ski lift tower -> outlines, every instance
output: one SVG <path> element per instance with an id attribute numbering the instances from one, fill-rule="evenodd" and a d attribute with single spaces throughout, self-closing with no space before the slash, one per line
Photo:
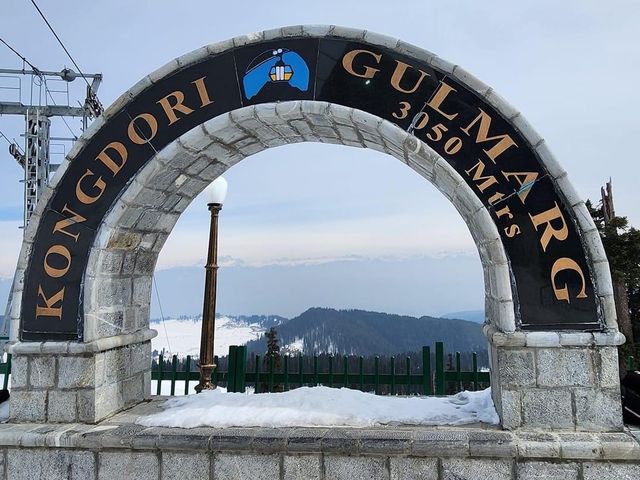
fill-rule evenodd
<path id="1" fill-rule="evenodd" d="M 102 74 L 81 74 L 67 68 L 57 72 L 34 69 L 24 69 L 0 69 L 0 93 L 4 93 L 2 97 L 9 96 L 13 102 L 0 97 L 0 115 L 20 115 L 24 117 L 24 142 L 23 147 L 15 141 L 10 143 L 9 152 L 24 170 L 24 205 L 23 228 L 26 226 L 44 189 L 49 183 L 50 174 L 56 170 L 58 165 L 51 164 L 50 141 L 74 142 L 77 138 L 70 128 L 71 137 L 54 137 L 50 135 L 52 117 L 61 117 L 66 124 L 65 117 L 82 117 L 82 131 L 86 129 L 89 121 L 99 116 L 103 109 L 97 97 L 97 91 L 102 79 Z M 77 106 L 72 105 L 69 84 L 80 77 L 86 81 L 86 95 L 82 104 L 79 100 Z M 23 90 L 23 83 L 29 83 L 29 91 Z M 28 102 L 23 102 L 28 96 Z"/>

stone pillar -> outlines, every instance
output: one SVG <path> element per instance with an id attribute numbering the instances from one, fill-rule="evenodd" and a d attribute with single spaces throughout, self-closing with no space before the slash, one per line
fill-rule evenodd
<path id="1" fill-rule="evenodd" d="M 149 397 L 151 376 L 151 339 L 156 335 L 155 331 L 148 329 L 129 334 L 107 337 L 89 343 L 66 342 L 20 342 L 12 344 L 8 350 L 12 355 L 12 383 L 10 409 L 10 422 L 95 423 L 117 412 Z"/>
<path id="2" fill-rule="evenodd" d="M 624 342 L 624 336 L 617 331 L 601 333 L 517 332 L 509 333 L 500 332 L 489 326 L 485 326 L 485 333 L 489 339 L 492 394 L 503 427 L 510 430 L 522 428 L 600 432 L 620 431 L 623 429 L 617 347 Z"/>

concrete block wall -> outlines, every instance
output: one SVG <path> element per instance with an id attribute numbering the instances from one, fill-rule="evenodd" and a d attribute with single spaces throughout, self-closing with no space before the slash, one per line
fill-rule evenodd
<path id="1" fill-rule="evenodd" d="M 95 423 L 123 409 L 136 404 L 149 396 L 151 377 L 151 345 L 150 338 L 140 342 L 114 346 L 117 339 L 123 344 L 127 339 L 111 337 L 111 343 L 102 342 L 107 349 L 95 351 L 90 347 L 100 347 L 93 344 L 75 344 L 73 349 L 68 342 L 51 342 L 40 344 L 17 344 L 12 347 L 13 358 L 10 415 L 10 422 L 83 423 Z M 147 336 L 154 336 L 150 331 Z"/>

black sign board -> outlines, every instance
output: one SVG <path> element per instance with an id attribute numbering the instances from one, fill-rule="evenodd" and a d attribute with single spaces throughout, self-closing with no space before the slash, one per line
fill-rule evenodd
<path id="1" fill-rule="evenodd" d="M 489 211 L 499 231 L 510 262 L 519 325 L 526 330 L 600 330 L 593 284 L 573 213 L 555 187 L 532 147 L 507 120 L 477 95 L 443 72 L 423 63 L 378 46 L 330 38 L 285 38 L 232 49 L 183 69 L 153 84 L 107 122 L 70 164 L 41 218 L 26 273 L 22 307 L 21 340 L 82 340 L 84 278 L 89 251 L 102 220 L 128 183 L 155 153 L 187 131 L 213 117 L 247 105 L 300 99 L 324 101 L 364 110 L 407 129 L 441 155 L 466 181 Z"/>

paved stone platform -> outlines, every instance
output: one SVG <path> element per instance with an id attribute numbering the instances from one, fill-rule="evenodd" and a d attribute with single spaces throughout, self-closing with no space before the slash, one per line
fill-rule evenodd
<path id="1" fill-rule="evenodd" d="M 431 479 L 435 480 L 466 479 L 530 479 L 537 478 L 571 480 L 640 479 L 640 431 L 627 429 L 618 433 L 549 432 L 528 430 L 510 432 L 484 425 L 457 427 L 423 427 L 393 426 L 362 428 L 196 428 L 192 429 L 145 427 L 134 423 L 141 416 L 160 411 L 166 397 L 155 397 L 150 401 L 136 406 L 96 425 L 80 424 L 0 424 L 0 479 L 22 480 L 45 479 L 103 480 L 110 479 L 162 480 L 295 479 Z"/>

